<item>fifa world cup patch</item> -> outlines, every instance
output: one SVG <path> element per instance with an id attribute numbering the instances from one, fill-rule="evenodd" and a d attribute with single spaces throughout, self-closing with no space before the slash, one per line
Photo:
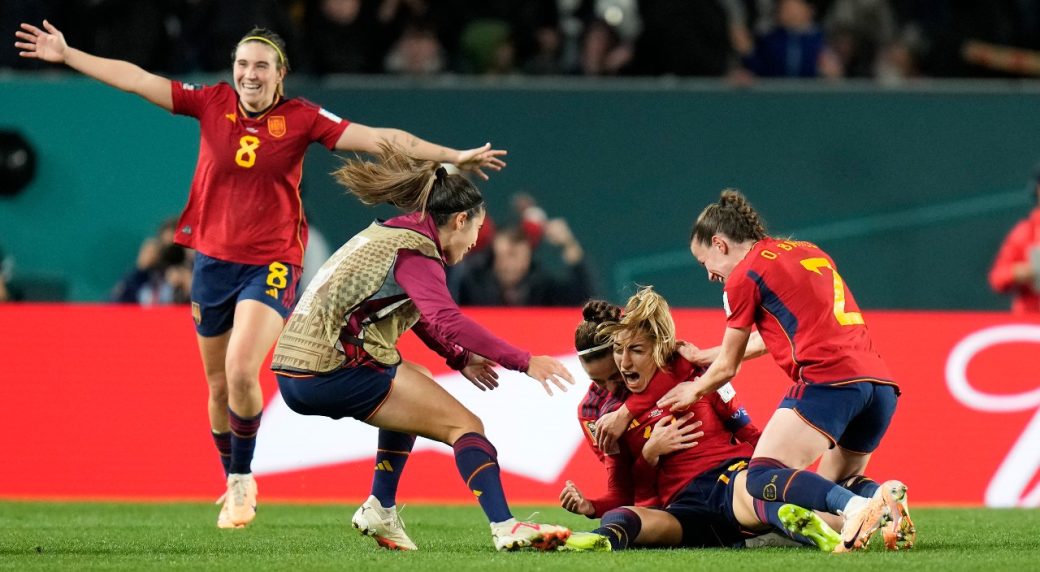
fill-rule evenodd
<path id="1" fill-rule="evenodd" d="M 596 437 L 596 425 L 595 421 L 585 421 L 585 425 L 588 432 L 595 440 Z"/>
<path id="2" fill-rule="evenodd" d="M 267 121 L 267 127 L 271 136 L 279 138 L 285 135 L 287 130 L 286 120 L 284 116 L 270 116 Z"/>

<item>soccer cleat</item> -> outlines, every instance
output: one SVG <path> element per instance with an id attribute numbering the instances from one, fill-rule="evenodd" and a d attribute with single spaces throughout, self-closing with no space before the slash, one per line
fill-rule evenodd
<path id="1" fill-rule="evenodd" d="M 845 519 L 841 533 L 841 542 L 837 544 L 833 551 L 836 553 L 849 552 L 866 548 L 872 535 L 889 521 L 889 507 L 880 496 L 864 500 L 858 497 L 858 503 L 855 508 L 845 511 L 843 515 Z"/>
<path id="2" fill-rule="evenodd" d="M 563 545 L 558 546 L 558 550 L 563 551 L 590 552 L 608 552 L 612 551 L 612 547 L 607 536 L 592 532 L 572 532 Z"/>
<path id="3" fill-rule="evenodd" d="M 495 548 L 500 551 L 509 551 L 530 548 L 544 551 L 555 550 L 566 541 L 571 534 L 570 529 L 560 526 L 521 521 L 512 518 L 508 521 L 490 524 Z"/>
<path id="4" fill-rule="evenodd" d="M 793 504 L 785 504 L 778 509 L 778 515 L 786 530 L 793 535 L 800 535 L 810 540 L 816 547 L 825 552 L 832 552 L 838 544 L 842 542 L 841 536 L 822 520 L 814 511 Z"/>
<path id="5" fill-rule="evenodd" d="M 226 494 L 224 507 L 227 511 L 230 523 L 235 527 L 243 527 L 252 522 L 256 514 L 257 492 L 257 483 L 251 474 L 230 474 L 227 481 L 228 489 Z"/>
<path id="6" fill-rule="evenodd" d="M 890 480 L 883 483 L 875 494 L 875 497 L 880 497 L 888 507 L 891 521 L 882 528 L 882 537 L 886 547 L 890 550 L 908 549 L 912 548 L 916 539 L 916 530 L 909 514 L 907 495 L 907 486 L 898 480 Z"/>
<path id="7" fill-rule="evenodd" d="M 403 522 L 398 514 L 396 507 L 384 508 L 375 496 L 370 496 L 355 513 L 351 520 L 352 526 L 364 535 L 373 537 L 379 546 L 392 550 L 417 550 L 417 547 L 405 532 Z"/>

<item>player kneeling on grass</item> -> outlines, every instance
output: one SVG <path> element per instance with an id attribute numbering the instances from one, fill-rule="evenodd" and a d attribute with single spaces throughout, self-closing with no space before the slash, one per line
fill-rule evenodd
<path id="1" fill-rule="evenodd" d="M 633 421 L 620 440 L 618 453 L 602 457 L 608 472 L 609 493 L 601 499 L 587 499 L 570 481 L 561 493 L 561 505 L 572 512 L 602 518 L 600 527 L 590 533 L 574 533 L 564 547 L 573 550 L 617 550 L 631 546 L 692 547 L 743 547 L 746 540 L 779 530 L 798 542 L 829 551 L 840 541 L 838 534 L 814 512 L 794 505 L 756 500 L 745 491 L 746 467 L 759 433 L 732 394 L 715 394 L 699 400 L 685 413 L 674 418 L 668 410 L 655 408 Z M 630 299 L 624 311 L 605 303 L 588 303 L 575 337 L 583 367 L 597 385 L 578 412 L 586 418 L 620 406 L 619 395 L 632 410 L 643 410 L 643 402 L 653 403 L 678 383 L 703 372 L 678 354 L 673 321 L 664 298 L 646 287 Z"/>
<path id="2" fill-rule="evenodd" d="M 484 435 L 483 422 L 434 381 L 428 369 L 402 359 L 395 346 L 400 335 L 409 329 L 481 390 L 498 387 L 494 363 L 524 373 L 538 381 L 551 396 L 551 383 L 563 391 L 574 379 L 559 361 L 513 347 L 462 314 L 449 295 L 444 266 L 459 263 L 475 242 L 485 216 L 485 203 L 478 189 L 461 175 L 449 174 L 435 162 L 412 159 L 397 148 L 383 144 L 378 162 L 349 161 L 335 173 L 338 180 L 366 204 L 391 203 L 408 213 L 370 226 L 345 243 L 321 268 L 306 289 L 279 338 L 272 362 L 285 403 L 297 413 L 335 418 L 351 417 L 380 428 L 377 462 L 394 470 L 376 471 L 373 494 L 353 517 L 353 525 L 388 549 L 416 550 L 396 511 L 396 487 L 417 434 L 453 446 L 458 471 L 489 519 L 495 547 L 503 551 L 523 548 L 554 549 L 571 534 L 565 527 L 516 521 L 511 514 L 502 488 L 496 450 Z"/>

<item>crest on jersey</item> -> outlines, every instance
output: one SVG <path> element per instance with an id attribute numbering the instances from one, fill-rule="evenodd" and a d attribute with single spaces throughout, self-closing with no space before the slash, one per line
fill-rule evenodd
<path id="1" fill-rule="evenodd" d="M 284 116 L 270 116 L 267 121 L 267 127 L 270 134 L 275 138 L 282 137 L 286 132 L 286 122 Z"/>

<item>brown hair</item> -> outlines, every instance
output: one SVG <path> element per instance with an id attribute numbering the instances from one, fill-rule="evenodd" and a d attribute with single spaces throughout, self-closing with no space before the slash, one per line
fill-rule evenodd
<path id="1" fill-rule="evenodd" d="M 424 216 L 428 211 L 438 226 L 443 225 L 456 213 L 465 212 L 471 217 L 484 210 L 484 201 L 478 189 L 463 176 L 449 173 L 435 161 L 417 159 L 409 155 L 396 145 L 383 141 L 379 145 L 376 163 L 358 158 L 345 160 L 342 166 L 332 173 L 333 177 L 364 204 L 373 205 L 386 203 L 397 207 L 405 212 L 420 212 Z"/>
<path id="2" fill-rule="evenodd" d="M 290 70 L 289 60 L 286 54 L 286 44 L 283 38 L 275 32 L 265 28 L 255 27 L 242 37 L 231 52 L 231 57 L 233 64 L 237 54 L 237 50 L 241 45 L 252 42 L 261 43 L 275 50 L 277 56 L 276 63 L 277 69 L 284 69 L 286 73 Z M 283 83 L 278 83 L 278 95 L 284 95 Z"/>
<path id="3" fill-rule="evenodd" d="M 586 302 L 582 310 L 583 319 L 578 325 L 575 331 L 575 349 L 580 352 L 601 346 L 609 341 L 609 336 L 601 334 L 600 327 L 604 324 L 618 322 L 621 318 L 622 308 L 603 300 L 591 300 Z M 610 353 L 612 349 L 608 346 L 579 356 L 581 360 L 586 363 L 594 361 Z"/>
<path id="4" fill-rule="evenodd" d="M 628 300 L 623 312 L 623 316 L 617 323 L 607 323 L 600 327 L 600 334 L 616 338 L 617 334 L 623 332 L 634 336 L 639 333 L 645 334 L 653 344 L 652 356 L 656 365 L 662 369 L 666 368 L 677 347 L 675 328 L 668 304 L 662 296 L 654 291 L 652 286 L 646 286 L 641 288 Z"/>
<path id="5" fill-rule="evenodd" d="M 751 240 L 761 240 L 767 236 L 766 224 L 739 190 L 729 188 L 722 191 L 719 201 L 705 207 L 698 217 L 691 232 L 690 241 L 708 245 L 715 234 L 722 234 L 739 243 Z"/>

